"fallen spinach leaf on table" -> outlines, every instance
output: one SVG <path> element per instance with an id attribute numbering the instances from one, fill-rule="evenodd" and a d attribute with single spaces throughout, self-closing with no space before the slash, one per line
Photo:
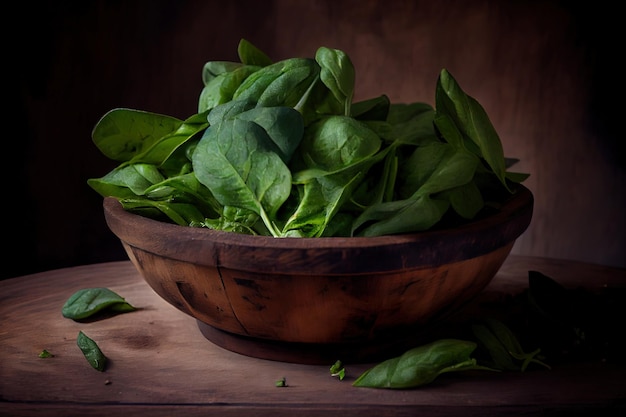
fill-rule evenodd
<path id="1" fill-rule="evenodd" d="M 517 337 L 509 327 L 499 320 L 492 318 L 485 318 L 471 326 L 474 335 L 478 340 L 480 344 L 488 353 L 491 359 L 487 366 L 504 371 L 519 371 L 524 372 L 532 362 L 548 369 L 551 369 L 549 365 L 540 360 L 540 356 L 541 348 L 528 353 L 524 351 Z"/>
<path id="2" fill-rule="evenodd" d="M 107 359 L 100 349 L 96 342 L 87 336 L 80 330 L 77 339 L 77 344 L 80 349 L 87 360 L 93 368 L 103 373 L 106 365 Z"/>
<path id="3" fill-rule="evenodd" d="M 400 356 L 384 361 L 366 371 L 358 377 L 352 385 L 358 387 L 401 389 L 414 388 L 431 383 L 442 373 L 470 370 L 486 370 L 495 371 L 494 369 L 479 365 L 471 355 L 477 347 L 476 343 L 471 341 L 455 339 L 440 339 L 438 340 L 409 350 Z"/>
<path id="4" fill-rule="evenodd" d="M 71 295 L 62 308 L 62 313 L 64 317 L 75 320 L 84 319 L 104 310 L 116 313 L 123 313 L 136 310 L 136 308 L 130 304 L 123 298 L 116 293 L 106 288 L 86 288 L 78 291 Z"/>

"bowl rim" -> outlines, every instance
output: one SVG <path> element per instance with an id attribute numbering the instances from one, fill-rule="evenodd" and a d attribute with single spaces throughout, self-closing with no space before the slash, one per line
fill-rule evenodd
<path id="1" fill-rule="evenodd" d="M 125 245 L 172 259 L 208 266 L 217 266 L 252 271 L 274 273 L 298 273 L 309 274 L 315 266 L 315 273 L 338 274 L 355 272 L 353 262 L 344 262 L 358 255 L 360 261 L 359 272 L 379 272 L 436 266 L 477 257 L 513 243 L 529 226 L 533 213 L 534 199 L 532 191 L 518 183 L 513 193 L 496 212 L 485 217 L 452 228 L 431 230 L 414 233 L 369 237 L 318 237 L 314 238 L 257 236 L 203 228 L 188 227 L 156 220 L 126 211 L 115 197 L 105 197 L 102 202 L 107 226 Z M 275 258 L 278 250 L 281 254 L 281 260 Z M 445 239 L 453 235 L 456 239 Z"/>

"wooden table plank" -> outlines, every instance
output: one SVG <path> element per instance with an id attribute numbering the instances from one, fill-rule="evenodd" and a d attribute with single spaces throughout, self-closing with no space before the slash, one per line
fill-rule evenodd
<path id="1" fill-rule="evenodd" d="M 152 416 L 171 415 L 183 410 L 186 415 L 242 415 L 274 416 L 289 415 L 308 416 L 335 414 L 346 416 L 366 415 L 393 416 L 414 415 L 417 408 L 422 415 L 457 415 L 462 408 L 464 415 L 513 415 L 521 411 L 554 410 L 586 411 L 598 409 L 622 411 L 626 408 L 626 371 L 624 367 L 599 363 L 568 364 L 549 371 L 535 370 L 524 373 L 469 372 L 443 375 L 431 385 L 417 389 L 397 391 L 351 387 L 351 382 L 372 364 L 349 365 L 349 358 L 343 358 L 349 373 L 343 382 L 331 377 L 327 366 L 294 364 L 247 357 L 218 347 L 203 337 L 195 321 L 164 301 L 151 290 L 128 261 L 61 269 L 0 281 L 0 415 L 22 416 L 77 415 L 142 415 L 148 411 Z M 599 288 L 606 285 L 626 287 L 626 274 L 623 269 L 548 259 L 510 256 L 484 294 L 516 293 L 526 287 L 528 270 L 537 270 L 568 286 Z M 61 306 L 74 291 L 89 287 L 108 287 L 139 307 L 139 311 L 90 322 L 75 322 L 61 316 Z M 103 374 L 91 368 L 76 345 L 79 329 L 95 340 L 109 359 L 109 366 Z M 54 358 L 42 359 L 37 356 L 44 348 L 54 354 Z M 284 376 L 289 387 L 277 388 L 273 383 Z"/>

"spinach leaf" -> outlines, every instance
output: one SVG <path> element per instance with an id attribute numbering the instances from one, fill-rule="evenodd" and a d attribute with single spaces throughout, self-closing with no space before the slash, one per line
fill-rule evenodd
<path id="1" fill-rule="evenodd" d="M 272 221 L 280 207 L 289 196 L 291 188 L 291 173 L 276 151 L 276 146 L 267 133 L 260 125 L 240 118 L 234 118 L 208 128 L 195 149 L 192 158 L 194 172 L 199 181 L 210 190 L 218 202 L 224 206 L 232 206 L 258 214 L 271 234 L 275 236 L 280 236 Z"/>
<path id="2" fill-rule="evenodd" d="M 162 137 L 176 130 L 183 122 L 173 117 L 138 110 L 118 108 L 107 112 L 97 123 L 92 133 L 92 141 L 104 155 L 113 160 L 122 162 L 128 160 L 147 149 Z"/>
<path id="3" fill-rule="evenodd" d="M 434 199 L 427 195 L 417 193 L 410 198 L 403 200 L 397 200 L 375 204 L 369 207 L 354 220 L 351 235 L 369 237 L 401 233 L 417 232 L 429 229 L 440 221 L 449 206 L 449 202 L 441 199 Z"/>
<path id="4" fill-rule="evenodd" d="M 106 288 L 86 288 L 78 291 L 71 295 L 62 307 L 62 315 L 66 318 L 77 320 L 84 319 L 104 310 L 106 310 L 117 313 L 123 313 L 137 310 L 123 298 L 116 293 Z"/>
<path id="5" fill-rule="evenodd" d="M 353 65 L 348 55 L 341 50 L 324 47 L 319 47 L 316 53 L 315 58 L 320 67 L 320 79 L 329 89 L 343 110 L 344 116 L 350 116 L 352 100 L 354 94 L 355 72 Z"/>
<path id="6" fill-rule="evenodd" d="M 153 200 L 146 198 L 127 198 L 119 200 L 125 210 L 129 211 L 142 216 L 152 218 L 158 220 L 164 220 L 168 219 L 176 224 L 183 226 L 191 226 L 203 224 L 206 217 L 204 213 L 200 211 L 196 205 L 188 203 L 184 203 L 169 201 L 163 201 Z M 166 219 L 161 218 L 166 215 Z"/>
<path id="7" fill-rule="evenodd" d="M 120 165 L 100 179 L 91 179 L 87 182 L 92 188 L 104 196 L 114 196 L 123 198 L 126 197 L 144 195 L 148 188 L 165 180 L 163 176 L 155 165 L 149 164 L 138 163 L 130 165 Z"/>
<path id="8" fill-rule="evenodd" d="M 243 66 L 243 64 L 239 62 L 223 61 L 210 61 L 205 63 L 202 72 L 202 79 L 204 86 L 205 86 L 218 76 L 225 73 L 231 72 Z"/>
<path id="9" fill-rule="evenodd" d="M 479 364 L 470 356 L 477 346 L 475 342 L 455 339 L 441 339 L 431 343 L 411 349 L 400 356 L 384 361 L 364 372 L 353 382 L 353 386 L 360 387 L 385 388 L 390 389 L 403 389 L 419 387 L 431 383 L 440 375 L 444 373 L 478 369 L 483 370 L 491 370 Z"/>
<path id="10" fill-rule="evenodd" d="M 441 142 L 436 134 L 433 123 L 435 112 L 432 108 L 424 108 L 421 105 L 414 108 L 410 107 L 401 109 L 396 105 L 391 108 L 388 122 L 391 127 L 391 131 L 387 136 L 389 142 L 393 142 L 393 146 L 406 145 L 421 146 L 433 142 Z M 400 112 L 404 114 L 395 114 Z"/>
<path id="11" fill-rule="evenodd" d="M 319 171 L 320 175 L 307 179 L 303 186 L 299 203 L 297 209 L 288 220 L 282 232 L 287 233 L 299 230 L 299 237 L 319 237 L 324 234 L 327 226 L 333 217 L 350 197 L 354 188 L 358 185 L 364 174 L 354 170 L 348 170 L 337 173 L 327 173 Z M 352 177 L 345 178 L 351 173 Z"/>
<path id="12" fill-rule="evenodd" d="M 310 168 L 317 168 L 327 171 L 335 171 L 370 157 L 376 153 L 381 147 L 382 142 L 378 135 L 364 123 L 346 116 L 329 116 L 315 122 L 307 128 L 299 148 L 299 156 L 305 167 Z"/>
<path id="13" fill-rule="evenodd" d="M 360 184 L 370 167 L 385 156 L 386 151 L 378 153 L 382 141 L 367 125 L 347 116 L 329 116 L 318 121 L 309 127 L 299 147 L 299 160 L 292 165 L 308 167 L 294 173 L 293 184 L 302 185 L 299 195 L 300 200 L 295 211 L 284 226 L 285 232 L 301 229 L 301 236 L 318 237 L 323 235 L 327 226 L 338 211 L 351 198 L 353 190 Z"/>
<path id="14" fill-rule="evenodd" d="M 201 113 L 210 110 L 219 105 L 231 101 L 236 92 L 245 80 L 260 69 L 261 67 L 249 65 L 239 65 L 229 71 L 222 72 L 211 77 L 207 75 L 205 85 L 201 92 L 198 102 L 198 112 Z M 210 72 L 215 70 L 216 63 L 208 62 L 205 66 L 205 72 L 210 74 Z"/>
<path id="15" fill-rule="evenodd" d="M 304 133 L 304 123 L 301 114 L 292 108 L 286 107 L 257 107 L 238 114 L 236 117 L 240 119 L 256 123 L 264 129 L 268 136 L 276 146 L 276 151 L 284 163 L 289 163 L 293 154 L 300 144 Z"/>
<path id="16" fill-rule="evenodd" d="M 206 218 L 206 219 L 198 224 L 212 229 L 235 232 L 243 234 L 250 234 L 255 235 L 260 234 L 265 235 L 269 233 L 266 229 L 259 231 L 260 227 L 257 222 L 260 216 L 254 212 L 249 210 L 230 206 L 225 206 L 220 217 L 213 219 Z"/>
<path id="17" fill-rule="evenodd" d="M 143 152 L 137 154 L 128 162 L 129 164 L 140 163 L 153 164 L 159 166 L 166 164 L 167 160 L 172 157 L 177 149 L 203 132 L 209 124 L 207 120 L 207 112 L 193 115 L 186 120 L 174 131 L 167 134 L 160 138 Z M 177 161 L 177 165 L 183 164 L 185 160 L 181 161 Z"/>
<path id="18" fill-rule="evenodd" d="M 250 42 L 245 39 L 241 39 L 238 45 L 238 55 L 242 63 L 248 65 L 253 65 L 261 67 L 264 67 L 272 64 L 274 62 L 269 58 L 270 57 Z"/>
<path id="19" fill-rule="evenodd" d="M 387 95 L 382 95 L 371 99 L 363 100 L 352 104 L 351 109 L 351 114 L 355 119 L 364 121 L 371 120 L 378 120 L 385 121 L 388 117 L 391 103 Z"/>
<path id="20" fill-rule="evenodd" d="M 407 165 L 414 168 L 412 172 L 403 172 L 405 177 L 402 195 L 412 192 L 407 198 L 371 205 L 358 216 L 353 225 L 353 235 L 362 236 L 376 236 L 390 234 L 422 231 L 430 228 L 440 221 L 449 206 L 449 202 L 437 196 L 438 193 L 461 186 L 470 182 L 475 171 L 477 162 L 475 157 L 466 152 L 456 152 L 448 143 L 432 143 L 427 146 L 416 147 Z"/>
<path id="21" fill-rule="evenodd" d="M 490 318 L 485 318 L 481 321 L 472 325 L 472 330 L 482 347 L 489 353 L 491 360 L 489 366 L 499 370 L 510 371 L 519 371 L 524 372 L 531 363 L 538 364 L 550 370 L 550 366 L 545 363 L 538 358 L 542 349 L 537 349 L 532 352 L 526 353 L 514 333 L 502 322 L 496 319 Z"/>
<path id="22" fill-rule="evenodd" d="M 445 114 L 454 122 L 466 138 L 478 147 L 479 156 L 483 158 L 491 168 L 493 172 L 502 183 L 508 189 L 505 177 L 506 170 L 502 145 L 498 135 L 483 107 L 475 99 L 464 92 L 453 77 L 447 70 L 443 69 L 438 79 L 436 89 L 436 104 L 437 112 Z"/>
<path id="23" fill-rule="evenodd" d="M 245 79 L 243 83 L 238 87 L 233 95 L 233 100 L 241 100 L 253 102 L 258 106 L 271 107 L 280 106 L 295 107 L 299 103 L 319 77 L 319 67 L 315 61 L 309 58 L 290 58 L 264 67 L 255 72 Z"/>
<path id="24" fill-rule="evenodd" d="M 449 189 L 439 193 L 439 197 L 447 199 L 450 203 L 451 208 L 461 217 L 465 219 L 471 219 L 475 217 L 484 206 L 485 204 L 480 190 L 474 181 Z"/>
<path id="25" fill-rule="evenodd" d="M 225 61 L 210 61 L 205 64 L 203 68 L 202 76 L 204 87 L 201 92 L 198 104 L 198 110 L 200 113 L 212 109 L 217 106 L 231 101 L 236 91 L 249 76 L 263 67 L 273 64 L 271 59 L 262 51 L 245 39 L 241 39 L 238 46 L 238 55 L 240 59 L 241 63 Z"/>
<path id="26" fill-rule="evenodd" d="M 77 344 L 84 356 L 92 367 L 97 370 L 101 372 L 105 370 L 107 359 L 99 347 L 96 342 L 87 336 L 81 331 L 79 331 L 77 339 Z"/>
<path id="27" fill-rule="evenodd" d="M 186 203 L 197 207 L 198 211 L 202 213 L 204 217 L 214 217 L 221 212 L 222 207 L 216 200 L 207 187 L 200 183 L 194 173 L 190 173 L 184 174 L 169 178 L 161 182 L 149 187 L 145 190 L 145 195 L 148 199 L 173 203 Z"/>
<path id="28" fill-rule="evenodd" d="M 382 166 L 375 165 L 368 171 L 367 176 L 353 193 L 350 203 L 346 205 L 346 209 L 351 209 L 351 205 L 355 207 L 352 211 L 359 212 L 363 211 L 369 206 L 386 202 L 393 201 L 395 197 L 395 193 L 399 159 L 397 155 L 397 147 L 386 147 L 375 156 L 371 158 L 375 164 L 382 158 L 384 159 Z"/>

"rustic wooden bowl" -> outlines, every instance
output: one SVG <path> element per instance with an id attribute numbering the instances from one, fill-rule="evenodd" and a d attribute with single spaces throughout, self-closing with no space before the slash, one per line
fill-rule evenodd
<path id="1" fill-rule="evenodd" d="M 402 235 L 367 238 L 278 238 L 246 235 L 164 223 L 125 211 L 115 198 L 104 198 L 104 213 L 109 228 L 121 241 L 130 259 L 144 279 L 158 295 L 183 312 L 197 319 L 203 335 L 222 348 L 255 357 L 299 363 L 333 363 L 337 359 L 355 362 L 375 360 L 405 348 L 423 327 L 457 310 L 477 295 L 493 278 L 510 252 L 515 241 L 529 226 L 533 209 L 533 194 L 521 185 L 517 192 L 494 213 L 467 224 L 449 229 Z"/>

